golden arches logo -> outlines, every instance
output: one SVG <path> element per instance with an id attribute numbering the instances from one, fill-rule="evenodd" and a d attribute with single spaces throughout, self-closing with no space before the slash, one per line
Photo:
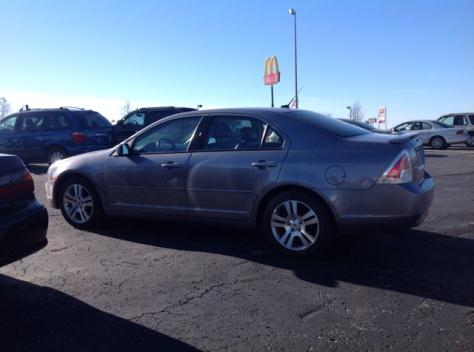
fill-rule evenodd
<path id="1" fill-rule="evenodd" d="M 277 57 L 275 56 L 271 56 L 273 57 L 270 57 L 265 60 L 264 71 L 264 84 L 267 85 L 272 85 L 278 83 L 280 80 L 280 75 Z"/>

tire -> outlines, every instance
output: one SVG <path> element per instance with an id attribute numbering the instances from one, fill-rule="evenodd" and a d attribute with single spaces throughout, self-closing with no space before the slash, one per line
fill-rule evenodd
<path id="1" fill-rule="evenodd" d="M 61 148 L 57 147 L 54 147 L 49 150 L 47 154 L 47 159 L 48 165 L 52 165 L 55 161 L 63 159 L 67 157 L 67 153 Z"/>
<path id="2" fill-rule="evenodd" d="M 288 191 L 275 196 L 267 205 L 263 215 L 263 233 L 267 241 L 276 249 L 284 254 L 300 256 L 309 256 L 326 254 L 336 235 L 336 229 L 332 215 L 325 204 L 314 197 L 299 191 Z M 294 210 L 294 205 L 296 205 L 296 217 Z"/>
<path id="3" fill-rule="evenodd" d="M 470 147 L 474 147 L 474 136 L 469 135 L 468 138 L 467 142 L 466 143 L 465 142 L 466 146 Z"/>
<path id="4" fill-rule="evenodd" d="M 430 141 L 430 146 L 434 149 L 439 150 L 446 149 L 447 145 L 446 142 L 444 138 L 439 136 L 434 136 L 436 137 L 432 137 Z"/>
<path id="5" fill-rule="evenodd" d="M 93 185 L 82 177 L 72 177 L 65 180 L 60 189 L 58 201 L 59 201 L 61 212 L 66 221 L 74 227 L 81 229 L 90 229 L 99 223 L 103 213 L 100 199 Z"/>

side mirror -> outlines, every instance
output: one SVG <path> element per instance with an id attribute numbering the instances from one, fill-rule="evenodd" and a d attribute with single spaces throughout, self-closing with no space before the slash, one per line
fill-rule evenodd
<path id="1" fill-rule="evenodd" d="M 116 125 L 120 126 L 123 125 L 123 119 L 121 119 L 117 121 L 116 124 Z"/>
<path id="2" fill-rule="evenodd" d="M 116 151 L 116 155 L 121 157 L 122 156 L 129 156 L 131 154 L 130 147 L 125 143 L 126 144 L 121 144 Z"/>

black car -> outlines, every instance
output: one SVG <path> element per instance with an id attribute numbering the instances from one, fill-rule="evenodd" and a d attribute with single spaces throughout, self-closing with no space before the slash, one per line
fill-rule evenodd
<path id="1" fill-rule="evenodd" d="M 374 133 L 389 134 L 391 133 L 388 131 L 382 130 L 375 127 L 367 123 L 360 121 L 355 121 L 355 120 L 339 118 L 339 120 L 340 120 L 353 125 L 364 129 Z"/>
<path id="2" fill-rule="evenodd" d="M 12 155 L 0 154 L 0 266 L 5 265 L 31 254 L 46 246 L 47 242 L 46 236 L 48 225 L 48 215 L 45 207 L 36 200 L 34 194 L 34 183 L 31 174 L 22 161 L 17 157 Z"/>
<path id="3" fill-rule="evenodd" d="M 148 107 L 135 110 L 129 113 L 119 120 L 114 127 L 118 142 L 120 142 L 147 126 L 168 116 L 178 113 L 197 110 L 193 108 L 168 106 L 166 107 Z"/>
<path id="4" fill-rule="evenodd" d="M 114 128 L 106 118 L 97 112 L 78 108 L 69 108 L 64 107 L 51 109 L 26 109 L 10 115 L 0 120 L 0 153 L 4 153 L 17 155 L 25 162 L 46 162 L 50 164 L 65 157 L 110 147 L 115 144 Z"/>

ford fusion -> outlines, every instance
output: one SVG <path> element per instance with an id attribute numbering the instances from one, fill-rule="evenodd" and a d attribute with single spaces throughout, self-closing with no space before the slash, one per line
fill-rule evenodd
<path id="1" fill-rule="evenodd" d="M 47 199 L 53 207 L 60 208 L 65 219 L 76 228 L 91 228 L 105 215 L 198 220 L 248 224 L 259 228 L 270 243 L 285 254 L 310 255 L 324 252 L 337 234 L 369 227 L 415 227 L 424 220 L 432 203 L 434 188 L 434 181 L 425 170 L 425 159 L 422 143 L 417 136 L 398 136 L 373 133 L 347 123 L 309 111 L 285 109 L 220 109 L 206 111 L 202 110 L 173 115 L 147 127 L 114 148 L 85 154 L 57 161 L 49 168 L 46 189 Z"/>

